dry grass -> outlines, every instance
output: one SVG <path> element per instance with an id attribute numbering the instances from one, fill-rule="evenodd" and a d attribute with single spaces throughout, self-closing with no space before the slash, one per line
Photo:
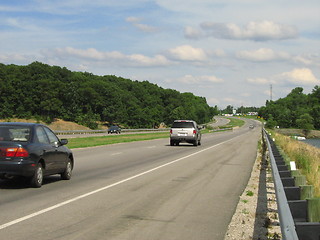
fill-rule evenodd
<path id="1" fill-rule="evenodd" d="M 295 161 L 298 169 L 300 170 L 302 174 L 306 176 L 308 184 L 313 185 L 315 191 L 314 193 L 315 197 L 320 197 L 320 149 L 299 141 L 293 139 L 287 136 L 282 135 L 277 133 L 273 134 L 273 136 L 276 140 L 276 144 L 281 147 L 283 151 L 287 154 L 291 161 Z"/>
<path id="2" fill-rule="evenodd" d="M 45 123 L 40 121 L 40 122 L 34 119 L 25 119 L 12 118 L 8 119 L 0 119 L 0 122 L 26 122 L 37 123 L 41 123 L 47 125 L 53 130 L 88 130 L 89 128 L 75 123 L 73 122 L 64 121 L 60 119 L 56 119 L 50 124 L 45 124 Z"/>

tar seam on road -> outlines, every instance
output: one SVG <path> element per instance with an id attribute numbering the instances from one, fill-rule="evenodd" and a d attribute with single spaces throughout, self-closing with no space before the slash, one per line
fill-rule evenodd
<path id="1" fill-rule="evenodd" d="M 172 161 L 154 168 L 149 170 L 133 176 L 122 180 L 112 184 L 95 190 L 82 195 L 76 197 L 49 207 L 33 213 L 17 219 L 4 224 L 0 225 L 0 230 L 4 229 L 11 226 L 34 217 L 40 215 L 58 208 L 68 204 L 89 196 L 108 189 L 134 179 L 152 172 L 167 166 L 183 160 L 190 157 L 218 146 L 228 142 L 242 136 L 242 134 L 240 135 L 235 137 L 228 140 L 209 147 L 201 150 L 197 152 L 191 154 Z"/>

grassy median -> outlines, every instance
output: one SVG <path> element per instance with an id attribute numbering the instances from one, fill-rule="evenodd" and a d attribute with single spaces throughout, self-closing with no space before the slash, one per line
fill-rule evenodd
<path id="1" fill-rule="evenodd" d="M 106 136 L 96 136 L 94 137 L 90 136 L 82 138 L 69 138 L 68 140 L 69 142 L 67 146 L 72 149 L 77 148 L 82 148 L 98 146 L 107 145 L 118 143 L 130 142 L 139 141 L 150 140 L 162 138 L 168 138 L 168 142 L 170 136 L 168 130 L 164 132 L 141 133 L 133 134 L 108 135 Z M 226 127 L 230 128 L 231 127 L 236 127 L 236 126 L 240 127 L 246 123 L 242 120 L 233 118 L 230 118 L 230 122 Z M 201 129 L 202 134 L 209 133 L 209 129 Z M 63 135 L 58 137 L 63 138 Z"/>
<path id="2" fill-rule="evenodd" d="M 110 135 L 104 136 L 89 137 L 79 138 L 69 138 L 68 140 L 69 142 L 67 146 L 72 149 L 75 148 L 81 148 L 97 146 L 113 144 L 118 143 L 129 142 L 140 141 L 156 139 L 163 138 L 169 138 L 169 132 L 157 132 L 155 133 L 131 134 Z"/>

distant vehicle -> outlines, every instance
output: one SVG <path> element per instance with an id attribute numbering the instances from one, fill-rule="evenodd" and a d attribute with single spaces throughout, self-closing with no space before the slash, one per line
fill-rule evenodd
<path id="1" fill-rule="evenodd" d="M 17 176 L 21 176 L 27 178 L 29 181 L 31 186 L 38 188 L 42 186 L 44 176 L 56 174 L 60 174 L 63 180 L 67 180 L 71 179 L 72 172 L 74 165 L 74 160 L 72 151 L 65 146 L 69 141 L 66 139 L 60 139 L 46 126 L 41 124 L 31 123 L 0 123 L 0 178 L 5 179 L 11 179 Z"/>
<path id="2" fill-rule="evenodd" d="M 249 126 L 250 129 L 253 129 L 254 127 L 253 123 L 252 125 L 251 123 Z"/>
<path id="3" fill-rule="evenodd" d="M 108 134 L 117 133 L 115 134 L 120 134 L 121 132 L 121 128 L 118 126 L 111 126 L 108 130 Z"/>
<path id="4" fill-rule="evenodd" d="M 170 145 L 172 146 L 176 145 L 178 146 L 181 142 L 185 142 L 193 144 L 195 146 L 201 145 L 201 137 L 202 135 L 200 129 L 195 121 L 189 120 L 175 120 L 173 123 L 172 127 L 170 130 Z"/>

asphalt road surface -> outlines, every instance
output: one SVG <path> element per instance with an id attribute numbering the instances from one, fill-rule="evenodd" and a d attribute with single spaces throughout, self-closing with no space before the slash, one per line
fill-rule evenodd
<path id="1" fill-rule="evenodd" d="M 225 125 L 229 123 L 230 121 L 229 119 L 221 117 L 216 117 L 214 118 L 216 121 L 210 125 L 214 126 L 212 127 L 216 127 Z"/>
<path id="2" fill-rule="evenodd" d="M 94 239 L 149 240 L 186 240 L 223 239 L 241 194 L 247 184 L 256 155 L 256 151 L 261 129 L 255 121 L 255 129 L 249 129 L 249 120 L 245 126 L 237 130 L 203 135 L 202 145 L 197 147 L 187 144 L 180 144 L 180 146 L 169 146 L 169 139 L 165 139 L 119 144 L 74 150 L 76 164 L 72 179 L 68 181 L 62 181 L 59 176 L 47 177 L 41 189 L 28 188 L 22 181 L 13 182 L 0 180 L 0 239 L 16 240 L 21 239 L 44 240 L 49 239 L 62 240 L 90 240 Z"/>

